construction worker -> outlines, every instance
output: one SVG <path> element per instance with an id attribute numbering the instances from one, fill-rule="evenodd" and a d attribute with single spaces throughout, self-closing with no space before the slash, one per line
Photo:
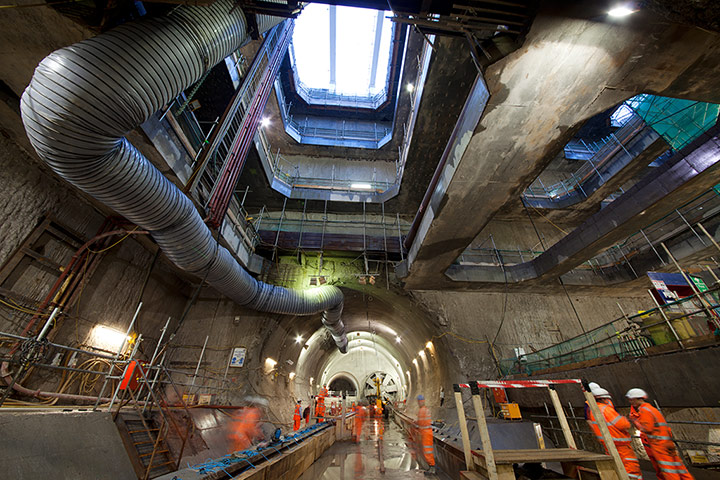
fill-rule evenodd
<path id="1" fill-rule="evenodd" d="M 417 428 L 419 431 L 419 439 L 422 449 L 423 455 L 429 467 L 425 474 L 435 474 L 435 463 L 433 447 L 433 436 L 431 426 L 432 423 L 429 409 L 425 405 L 425 400 L 423 395 L 418 395 L 417 399 L 418 403 Z"/>
<path id="2" fill-rule="evenodd" d="M 316 412 L 317 422 L 319 423 L 324 421 L 325 411 L 325 399 L 328 394 L 327 386 L 323 385 L 320 391 L 316 397 Z"/>
<path id="3" fill-rule="evenodd" d="M 293 418 L 293 431 L 295 431 L 299 430 L 301 423 L 302 419 L 301 406 L 301 400 L 297 400 L 295 407 Z"/>
<path id="4" fill-rule="evenodd" d="M 647 402 L 648 395 L 644 390 L 637 388 L 632 388 L 625 394 L 631 405 L 630 420 L 638 430 L 644 447 L 655 469 L 658 479 L 663 480 L 695 480 L 689 472 L 678 454 L 672 438 L 672 432 L 661 412 Z"/>
<path id="5" fill-rule="evenodd" d="M 230 442 L 234 451 L 239 451 L 244 450 L 250 447 L 255 439 L 261 437 L 262 433 L 259 427 L 259 421 L 261 414 L 260 410 L 254 406 L 250 406 L 243 409 L 238 417 L 231 423 L 231 431 L 229 437 Z"/>
<path id="6" fill-rule="evenodd" d="M 311 406 L 313 402 L 314 397 L 312 396 L 311 395 L 310 404 L 310 405 L 306 407 L 303 411 L 303 415 L 302 415 L 305 420 L 306 426 L 309 425 L 311 414 Z"/>
<path id="7" fill-rule="evenodd" d="M 361 439 L 363 420 L 364 422 L 364 417 L 366 413 L 364 407 L 359 403 L 354 409 L 355 413 L 354 424 L 354 428 L 353 435 L 355 443 L 359 443 Z"/>
<path id="8" fill-rule="evenodd" d="M 598 386 L 591 388 L 591 392 L 595 398 L 599 408 L 602 413 L 617 450 L 627 473 L 631 480 L 641 480 L 642 476 L 639 462 L 631 446 L 631 436 L 630 431 L 631 425 L 628 419 L 618 413 L 615 409 L 610 395 L 608 391 Z M 607 448 L 598 425 L 591 410 L 587 409 L 587 420 L 591 428 L 598 440 L 603 446 L 607 454 Z"/>

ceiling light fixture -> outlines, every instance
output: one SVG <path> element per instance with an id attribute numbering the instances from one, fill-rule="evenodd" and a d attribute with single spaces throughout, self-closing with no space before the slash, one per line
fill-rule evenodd
<path id="1" fill-rule="evenodd" d="M 268 127 L 271 123 L 270 119 L 266 117 L 263 117 L 261 120 L 261 127 Z"/>
<path id="2" fill-rule="evenodd" d="M 409 92 L 413 92 L 414 90 L 414 85 L 412 83 L 408 83 L 406 86 L 406 90 Z"/>
<path id="3" fill-rule="evenodd" d="M 611 17 L 620 18 L 625 17 L 635 12 L 635 11 L 627 5 L 618 5 L 609 11 L 608 13 Z"/>
<path id="4" fill-rule="evenodd" d="M 351 186 L 352 189 L 357 189 L 368 190 L 372 189 L 372 185 L 368 183 L 352 183 Z"/>

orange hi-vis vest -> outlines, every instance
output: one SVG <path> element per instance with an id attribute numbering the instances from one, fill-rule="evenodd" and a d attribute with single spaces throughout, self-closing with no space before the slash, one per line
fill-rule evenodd
<path id="1" fill-rule="evenodd" d="M 301 406 L 300 404 L 296 404 L 293 419 L 295 420 L 299 420 L 302 418 L 301 411 Z"/>
<path id="2" fill-rule="evenodd" d="M 617 412 L 611 403 L 598 402 L 597 404 L 604 417 L 611 435 L 615 444 L 625 444 L 629 445 L 631 443 L 630 430 L 631 425 L 628 419 Z M 592 413 L 592 411 L 588 410 L 588 422 L 598 440 L 604 445 L 604 442 L 597 422 Z"/>
<path id="3" fill-rule="evenodd" d="M 672 442 L 672 433 L 670 428 L 662 414 L 653 406 L 646 402 L 635 409 L 633 406 L 632 415 L 637 419 L 641 429 L 641 438 L 647 443 L 651 445 Z"/>

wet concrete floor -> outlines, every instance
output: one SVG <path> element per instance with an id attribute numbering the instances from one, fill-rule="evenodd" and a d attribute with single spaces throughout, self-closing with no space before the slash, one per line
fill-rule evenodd
<path id="1" fill-rule="evenodd" d="M 341 480 L 360 479 L 364 480 L 428 479 L 450 480 L 450 477 L 439 471 L 434 475 L 425 475 L 424 470 L 415 459 L 415 452 L 409 439 L 397 425 L 379 418 L 364 421 L 362 440 L 358 444 L 351 441 L 338 441 L 319 458 L 313 464 L 298 480 Z M 382 463 L 379 454 L 379 445 L 382 452 Z M 386 471 L 381 473 L 381 462 Z"/>

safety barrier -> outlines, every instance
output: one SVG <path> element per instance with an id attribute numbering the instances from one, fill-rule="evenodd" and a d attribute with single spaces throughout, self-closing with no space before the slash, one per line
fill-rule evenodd
<path id="1" fill-rule="evenodd" d="M 513 463 L 536 462 L 560 462 L 564 468 L 582 463 L 593 463 L 599 472 L 610 470 L 621 480 L 628 480 L 628 476 L 604 418 L 587 383 L 578 379 L 563 379 L 557 380 L 511 381 L 475 381 L 454 385 L 454 393 L 467 471 L 481 470 L 489 480 L 497 480 L 501 478 L 515 478 Z M 483 401 L 479 388 L 547 388 L 558 418 L 568 448 L 511 450 L 493 450 L 484 412 Z M 610 456 L 578 450 L 557 392 L 556 385 L 579 385 L 589 407 L 595 418 Z M 462 389 L 470 389 L 482 447 L 481 451 L 472 451 L 462 397 Z"/>
<path id="2" fill-rule="evenodd" d="M 652 347 L 674 344 L 680 349 L 717 343 L 716 334 L 716 323 L 720 316 L 720 286 L 646 311 L 629 316 L 625 315 L 568 340 L 520 357 L 500 360 L 500 368 L 503 375 L 524 374 L 533 374 L 539 371 L 605 357 L 619 360 L 630 359 L 649 355 L 653 353 Z"/>

